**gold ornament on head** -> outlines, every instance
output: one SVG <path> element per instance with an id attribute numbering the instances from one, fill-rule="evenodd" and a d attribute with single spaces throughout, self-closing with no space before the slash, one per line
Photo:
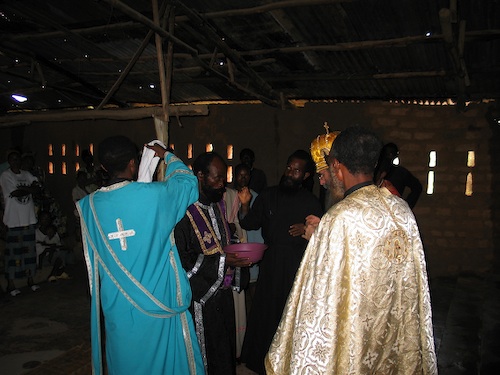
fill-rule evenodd
<path id="1" fill-rule="evenodd" d="M 329 127 L 327 123 L 328 122 L 324 122 L 324 127 L 327 134 L 319 135 L 311 142 L 310 151 L 312 157 L 316 165 L 316 171 L 320 172 L 328 168 L 328 165 L 326 159 L 328 156 L 333 142 L 340 132 L 339 131 L 329 132 Z"/>

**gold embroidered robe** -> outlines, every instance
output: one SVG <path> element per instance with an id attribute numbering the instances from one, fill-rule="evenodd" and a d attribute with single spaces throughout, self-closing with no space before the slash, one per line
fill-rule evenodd
<path id="1" fill-rule="evenodd" d="M 430 299 L 423 248 L 418 229 L 413 213 L 403 200 L 393 195 L 386 189 L 371 185 L 353 192 L 327 212 L 322 219 L 306 250 L 276 334 L 266 358 L 266 374 L 374 374 L 393 375 L 438 374 L 434 346 Z"/>

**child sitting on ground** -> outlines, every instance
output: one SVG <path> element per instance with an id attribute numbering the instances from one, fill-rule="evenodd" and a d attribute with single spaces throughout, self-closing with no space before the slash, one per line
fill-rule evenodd
<path id="1" fill-rule="evenodd" d="M 51 224 L 50 214 L 47 212 L 42 212 L 39 219 L 40 225 L 36 231 L 37 266 L 40 270 L 45 263 L 52 265 L 52 269 L 47 280 L 50 282 L 55 282 L 59 279 L 69 279 L 69 275 L 65 271 L 65 264 L 61 252 L 63 247 L 55 225 Z"/>

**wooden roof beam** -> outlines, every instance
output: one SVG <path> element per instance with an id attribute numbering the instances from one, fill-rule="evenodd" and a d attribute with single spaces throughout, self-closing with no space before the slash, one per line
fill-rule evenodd
<path id="1" fill-rule="evenodd" d="M 65 110 L 44 112 L 22 113 L 14 113 L 3 116 L 0 116 L 0 127 L 8 127 L 35 122 L 75 121 L 84 120 L 98 120 L 102 119 L 119 120 L 123 120 L 140 119 L 155 116 L 161 116 L 163 112 L 162 106 L 151 106 L 149 107 L 122 109 L 112 109 L 104 111 L 74 110 Z M 174 117 L 185 116 L 205 116 L 209 114 L 208 105 L 195 104 L 191 105 L 169 105 L 169 115 Z"/>
<path id="2" fill-rule="evenodd" d="M 306 6 L 321 5 L 352 2 L 357 0 L 287 0 L 283 1 L 279 1 L 253 7 L 249 8 L 234 9 L 222 11 L 210 12 L 199 14 L 205 19 L 211 19 L 227 17 L 242 16 L 254 14 L 265 13 L 274 10 L 286 8 Z M 187 14 L 186 16 L 176 16 L 176 22 L 181 22 L 186 21 L 190 18 Z"/>
<path id="3" fill-rule="evenodd" d="M 209 12 L 201 15 L 206 19 L 213 19 L 225 17 L 239 16 L 262 13 L 276 9 L 304 6 L 351 2 L 352 0 L 288 0 L 263 5 L 250 8 L 237 9 L 225 11 Z M 128 21 L 85 28 L 71 29 L 71 32 L 75 34 L 90 35 L 99 34 L 116 30 L 122 30 L 144 28 L 145 24 L 137 22 Z M 29 33 L 4 35 L 4 40 L 15 41 L 32 40 L 36 40 L 62 37 L 67 36 L 67 31 L 54 31 L 42 33 Z M 175 22 L 180 22 L 187 21 L 188 17 L 184 15 L 175 16 Z"/>
<path id="4" fill-rule="evenodd" d="M 203 61 L 199 57 L 197 50 L 181 40 L 175 37 L 162 28 L 158 26 L 151 20 L 118 0 L 102 0 L 105 2 L 115 7 L 131 18 L 146 25 L 147 26 L 163 37 L 186 49 L 197 63 L 215 76 L 224 81 L 231 86 L 239 90 L 256 97 L 265 103 L 276 107 L 280 103 L 273 97 L 269 97 L 266 95 L 254 92 L 236 83 L 232 83 L 226 76 L 209 66 Z"/>
<path id="5" fill-rule="evenodd" d="M 96 87 L 80 77 L 80 76 L 68 71 L 61 66 L 31 52 L 27 51 L 22 51 L 9 47 L 4 46 L 0 46 L 0 50 L 9 54 L 9 55 L 22 56 L 25 58 L 34 60 L 36 62 L 40 63 L 45 66 L 58 73 L 81 85 L 87 89 L 92 93 L 97 96 L 102 98 L 106 96 L 106 94 Z M 113 103 L 121 107 L 125 107 L 128 105 L 112 98 Z M 7 74 L 11 74 L 7 71 L 3 72 Z"/>
<path id="6" fill-rule="evenodd" d="M 437 70 L 435 71 L 407 72 L 377 73 L 378 74 L 346 74 L 342 75 L 326 73 L 320 73 L 304 74 L 298 75 L 294 74 L 277 76 L 266 76 L 266 80 L 279 83 L 317 81 L 340 81 L 369 80 L 400 79 L 423 78 L 445 77 L 449 74 L 443 70 Z M 199 77 L 195 78 L 177 79 L 173 82 L 180 83 L 196 83 L 203 84 L 216 83 L 215 79 L 210 77 L 202 78 Z"/>
<path id="7" fill-rule="evenodd" d="M 447 46 L 449 56 L 454 66 L 454 71 L 457 81 L 457 94 L 458 108 L 462 110 L 465 109 L 466 95 L 466 87 L 470 85 L 470 82 L 463 56 L 465 37 L 465 22 L 460 22 L 459 35 L 458 40 L 455 40 L 452 27 L 453 16 L 453 12 L 446 8 L 442 8 L 439 12 L 439 16 L 444 40 Z"/>
<path id="8" fill-rule="evenodd" d="M 132 69 L 139 58 L 145 49 L 149 44 L 149 42 L 154 32 L 150 29 L 139 47 L 130 60 L 125 68 L 121 73 L 119 77 L 108 92 L 96 109 L 101 110 L 108 101 L 114 94 L 119 88 Z M 162 5 L 160 11 L 162 15 L 166 11 L 167 7 L 167 0 Z"/>
<path id="9" fill-rule="evenodd" d="M 26 6 L 20 2 L 12 2 L 8 5 L 19 14 L 28 19 L 31 19 L 40 24 L 46 27 L 55 29 L 60 31 L 67 37 L 71 37 L 75 38 L 78 42 L 83 43 L 87 43 L 104 55 L 110 56 L 111 58 L 115 57 L 107 51 L 102 49 L 97 45 L 93 42 L 83 37 L 81 34 L 75 33 L 70 29 L 67 28 L 50 18 L 45 17 L 34 8 Z M 4 39 L 4 43 L 8 42 L 8 39 Z M 17 46 L 20 43 L 16 43 Z"/>
<path id="10" fill-rule="evenodd" d="M 231 60 L 235 67 L 243 74 L 248 77 L 251 81 L 250 83 L 256 87 L 259 92 L 266 96 L 279 101 L 281 96 L 264 80 L 252 69 L 249 67 L 247 62 L 234 50 L 229 47 L 222 39 L 206 22 L 201 15 L 189 7 L 185 5 L 180 1 L 176 0 L 175 3 L 183 10 L 194 25 L 199 28 L 205 40 L 207 40 L 218 48 L 227 58 Z"/>

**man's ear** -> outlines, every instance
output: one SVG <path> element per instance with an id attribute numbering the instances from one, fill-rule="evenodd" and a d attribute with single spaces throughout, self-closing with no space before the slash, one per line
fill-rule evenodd
<path id="1" fill-rule="evenodd" d="M 342 169 L 339 167 L 336 171 L 336 176 L 339 181 L 344 181 Z"/>
<path id="2" fill-rule="evenodd" d="M 339 180 L 339 181 L 343 182 L 345 181 L 344 176 L 344 174 L 348 175 L 348 169 L 343 164 L 339 164 L 338 170 L 337 173 L 337 177 Z"/>
<path id="3" fill-rule="evenodd" d="M 197 177 L 200 182 L 203 178 L 204 176 L 204 175 L 202 171 L 198 171 L 196 174 Z"/>
<path id="4" fill-rule="evenodd" d="M 130 159 L 132 160 L 129 160 L 127 167 L 129 170 L 134 171 L 132 170 L 137 170 L 139 166 L 136 164 L 138 164 L 136 160 L 134 159 Z"/>
<path id="5" fill-rule="evenodd" d="M 304 180 L 305 180 L 311 175 L 310 172 L 305 172 L 304 176 Z"/>
<path id="6" fill-rule="evenodd" d="M 332 174 L 333 172 L 339 181 L 343 181 L 343 171 L 342 173 L 340 162 L 336 159 L 334 158 L 333 157 L 331 166 L 330 170 Z"/>

